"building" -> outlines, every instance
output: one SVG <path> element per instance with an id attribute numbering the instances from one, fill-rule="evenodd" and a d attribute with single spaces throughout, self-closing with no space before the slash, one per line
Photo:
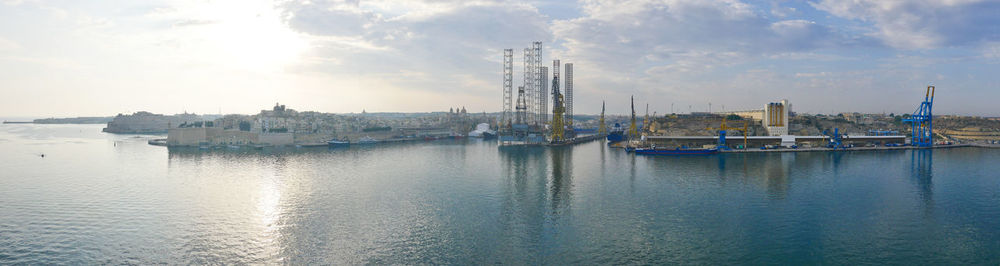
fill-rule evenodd
<path id="1" fill-rule="evenodd" d="M 789 116 L 791 112 L 791 105 L 787 99 L 779 101 L 766 104 L 763 109 L 751 110 L 731 111 L 715 112 L 715 114 L 724 115 L 737 115 L 745 119 L 750 119 L 756 121 L 761 121 L 761 125 L 764 126 L 769 136 L 774 136 L 789 135 Z"/>
<path id="2" fill-rule="evenodd" d="M 233 145 L 260 145 L 281 146 L 293 144 L 293 133 L 261 133 L 248 131 L 232 130 L 225 130 L 219 127 L 196 127 L 194 128 L 172 128 L 168 131 L 167 146 L 210 146 Z"/>
<path id="3" fill-rule="evenodd" d="M 167 132 L 169 128 L 175 128 L 180 126 L 208 120 L 208 118 L 193 114 L 184 113 L 170 116 L 142 111 L 130 115 L 118 114 L 112 121 L 108 123 L 106 128 L 102 129 L 103 132 L 113 133 L 136 134 L 148 134 L 163 133 Z"/>
<path id="4" fill-rule="evenodd" d="M 765 128 L 770 136 L 775 136 L 788 135 L 788 121 L 790 106 L 787 99 L 782 101 L 769 103 L 765 105 L 763 118 L 762 120 L 762 124 Z"/>

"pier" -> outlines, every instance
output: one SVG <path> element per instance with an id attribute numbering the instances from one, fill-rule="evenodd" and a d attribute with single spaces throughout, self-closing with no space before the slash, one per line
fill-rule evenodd
<path id="1" fill-rule="evenodd" d="M 886 146 L 870 147 L 835 148 L 818 147 L 810 148 L 787 148 L 765 149 L 740 149 L 720 150 L 719 153 L 748 153 L 787 152 L 815 152 L 834 151 L 838 152 L 845 151 L 874 151 L 897 150 L 919 150 L 942 149 L 950 148 L 973 147 L 983 147 L 982 145 L 962 144 L 955 144 L 951 145 L 939 145 L 931 147 L 907 146 L 890 147 Z M 995 145 L 991 148 L 1000 148 L 1000 145 Z"/>

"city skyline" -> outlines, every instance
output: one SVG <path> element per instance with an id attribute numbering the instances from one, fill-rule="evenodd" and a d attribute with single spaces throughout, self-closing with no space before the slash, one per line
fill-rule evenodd
<path id="1" fill-rule="evenodd" d="M 987 1 L 593 1 L 566 2 L 552 1 L 507 2 L 503 1 L 104 1 L 98 2 L 7 0 L 0 4 L 0 116 L 103 116 L 140 111 L 159 113 L 255 113 L 279 101 L 298 110 L 338 113 L 446 111 L 448 107 L 465 106 L 470 113 L 501 111 L 502 50 L 510 47 L 517 51 L 538 39 L 546 50 L 543 62 L 559 59 L 575 63 L 576 114 L 599 114 L 601 100 L 608 103 L 608 114 L 627 114 L 630 94 L 660 113 L 707 111 L 711 102 L 713 111 L 761 108 L 766 103 L 789 98 L 797 112 L 818 113 L 860 112 L 910 114 L 927 85 L 938 86 L 936 114 L 999 116 L 994 100 L 1000 97 L 1000 77 L 994 74 L 1000 63 L 1000 5 Z M 515 77 L 520 77 L 520 58 L 515 60 Z"/>

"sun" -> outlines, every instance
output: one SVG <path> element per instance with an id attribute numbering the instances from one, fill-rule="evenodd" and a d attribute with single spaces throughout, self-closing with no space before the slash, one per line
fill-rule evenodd
<path id="1" fill-rule="evenodd" d="M 209 42 L 217 56 L 234 67 L 255 71 L 279 71 L 285 67 L 296 62 L 308 45 L 301 34 L 296 32 L 287 26 L 282 19 L 280 10 L 270 1 L 251 0 L 253 1 L 219 1 L 199 2 L 194 5 L 194 15 L 209 22 L 200 36 Z"/>

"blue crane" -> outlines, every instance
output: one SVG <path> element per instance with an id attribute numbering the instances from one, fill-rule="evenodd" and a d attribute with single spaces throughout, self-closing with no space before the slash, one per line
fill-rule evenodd
<path id="1" fill-rule="evenodd" d="M 935 87 L 933 86 L 928 86 L 925 96 L 925 99 L 914 113 L 908 118 L 903 120 L 903 122 L 910 123 L 912 128 L 911 133 L 912 133 L 911 142 L 912 145 L 920 147 L 932 147 L 933 144 L 932 139 L 933 135 L 932 124 L 932 106 L 934 97 Z"/>

